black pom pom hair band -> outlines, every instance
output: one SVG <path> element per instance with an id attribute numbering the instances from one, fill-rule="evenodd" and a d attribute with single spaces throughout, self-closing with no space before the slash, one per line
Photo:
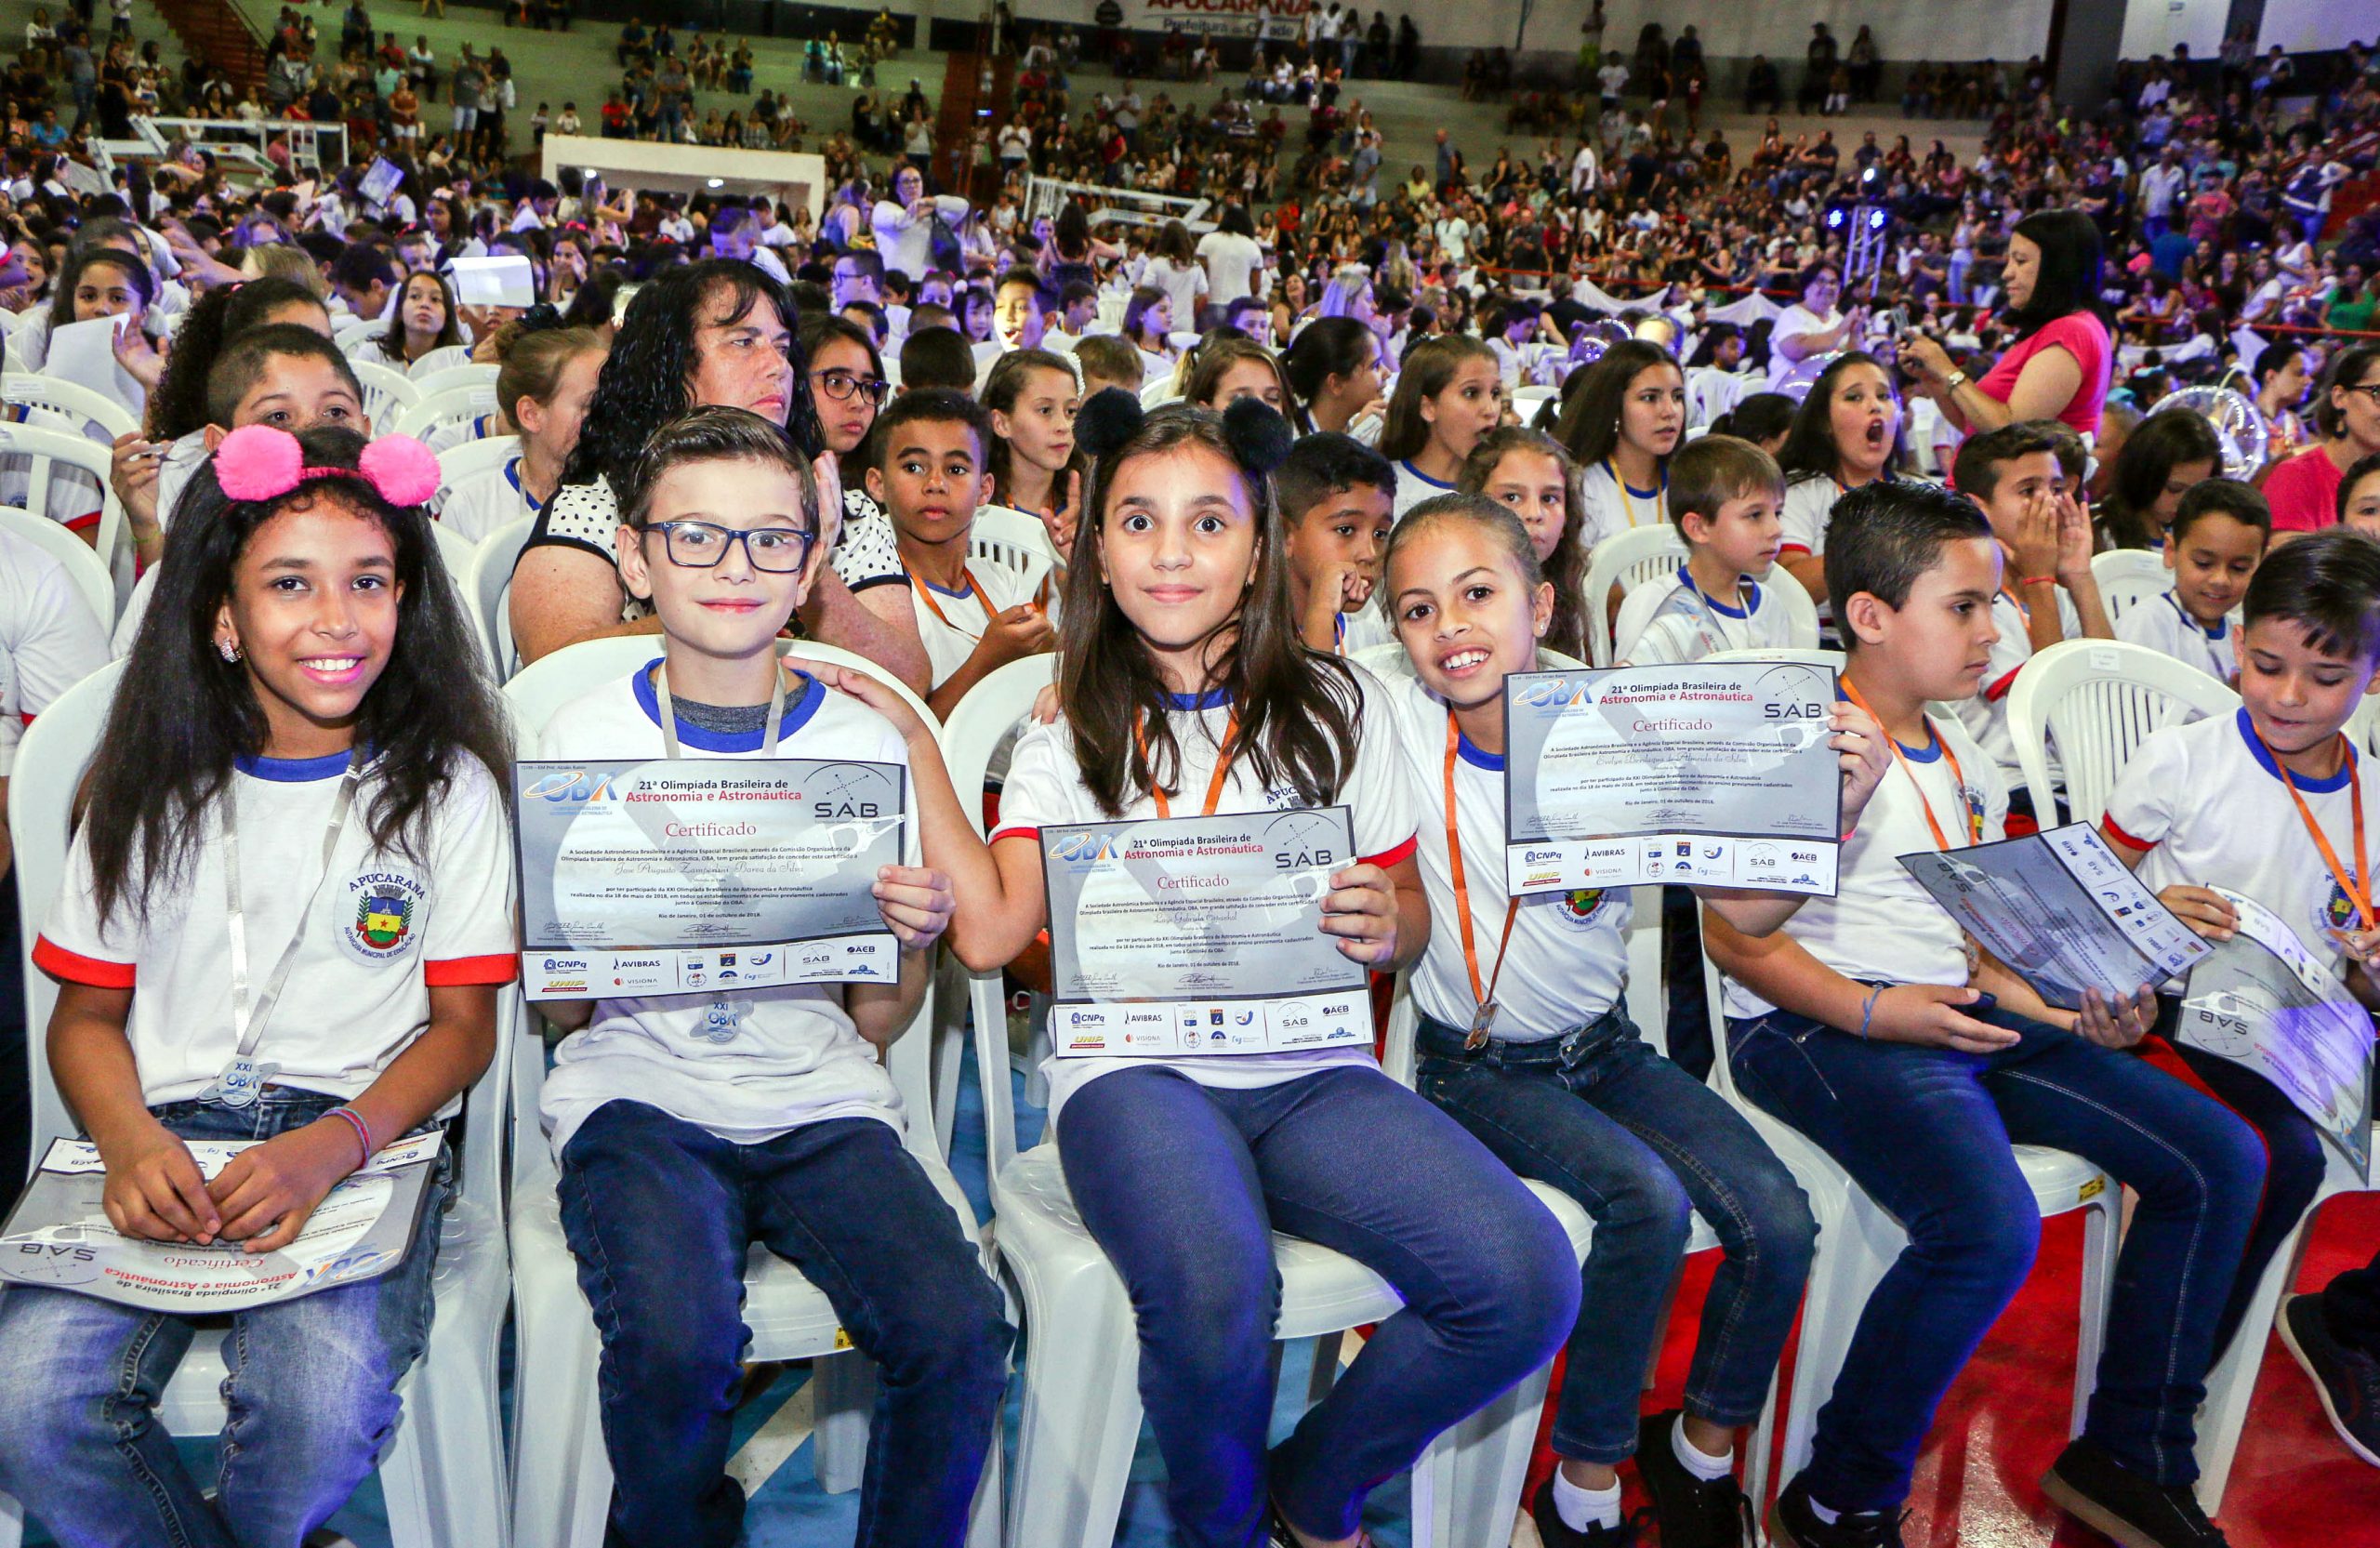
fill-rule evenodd
<path id="1" fill-rule="evenodd" d="M 1129 444 L 1152 420 L 1197 416 L 1215 417 L 1214 411 L 1177 402 L 1146 412 L 1137 396 L 1120 388 L 1107 388 L 1091 396 L 1079 409 L 1075 428 L 1077 443 L 1091 456 L 1102 460 Z M 1257 398 L 1234 400 L 1219 416 L 1223 438 L 1233 457 L 1247 473 L 1267 480 L 1285 461 L 1294 443 L 1294 433 L 1284 417 Z"/>

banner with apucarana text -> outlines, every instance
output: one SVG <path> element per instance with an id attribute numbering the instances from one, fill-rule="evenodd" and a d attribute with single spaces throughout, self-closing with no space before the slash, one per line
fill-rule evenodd
<path id="1" fill-rule="evenodd" d="M 1174 27 L 1187 33 L 1287 42 L 1302 36 L 1309 0 L 1123 0 L 1127 27 L 1136 31 L 1161 32 Z"/>

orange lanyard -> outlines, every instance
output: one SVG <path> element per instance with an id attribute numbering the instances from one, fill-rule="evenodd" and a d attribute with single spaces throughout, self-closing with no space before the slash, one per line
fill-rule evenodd
<path id="1" fill-rule="evenodd" d="M 2364 816 L 2356 753 L 2342 733 L 2344 764 L 2347 774 L 2350 791 L 2356 868 L 2352 871 L 2343 864 L 2289 772 L 2258 733 L 2258 741 L 2290 793 L 2304 824 L 2328 868 L 2348 900 L 2354 904 L 2363 929 L 2370 932 L 2376 924 L 2371 891 L 2356 873 L 2366 866 Z"/>
<path id="2" fill-rule="evenodd" d="M 1624 513 L 1632 529 L 1639 525 L 1634 511 L 1631 488 L 1617 470 L 1615 461 L 1606 457 L 1605 464 L 1606 470 L 1610 474 L 1619 492 Z M 1661 471 L 1661 484 L 1654 493 L 1654 515 L 1650 524 L 1659 526 L 1663 519 L 1660 509 L 1660 500 L 1666 490 L 1666 470 Z"/>
<path id="3" fill-rule="evenodd" d="M 1200 814 L 1206 816 L 1215 815 L 1235 757 L 1237 730 L 1236 707 L 1230 714 Z M 1144 713 L 1136 717 L 1133 731 L 1135 747 L 1144 768 L 1149 771 L 1151 798 L 1160 819 L 1171 817 L 1170 793 L 1156 785 L 1144 734 Z"/>
<path id="4" fill-rule="evenodd" d="M 1446 831 L 1452 884 L 1466 967 L 1476 1009 L 1465 1040 L 1465 1051 L 1474 1051 L 1485 1045 L 1499 1010 L 1494 993 L 1516 920 L 1519 896 L 1510 896 L 1494 962 L 1484 987 L 1481 979 L 1465 871 L 1460 846 L 1455 773 L 1461 733 L 1450 712 L 1444 771 Z"/>
<path id="5" fill-rule="evenodd" d="M 1895 760 L 1920 799 L 1923 813 L 1939 852 L 1948 852 L 1958 846 L 1951 844 L 1897 739 L 1885 730 L 1887 744 Z M 1935 743 L 1949 765 L 1952 776 L 1954 795 L 1964 808 L 1965 803 L 1963 770 L 1953 748 L 1937 733 L 1933 733 Z M 1854 684 L 1845 677 L 1841 683 L 1844 694 L 1854 705 L 1873 716 L 1873 712 Z M 1970 843 L 1980 841 L 1981 837 L 1975 817 L 1969 813 L 1967 823 Z"/>
<path id="6" fill-rule="evenodd" d="M 965 630 L 951 621 L 936 600 L 932 585 L 912 575 L 910 578 L 914 594 L 942 625 L 963 634 Z M 970 565 L 964 568 L 970 589 L 969 594 L 985 615 L 987 624 L 994 615 L 982 584 Z M 979 630 L 970 638 L 981 638 Z"/>

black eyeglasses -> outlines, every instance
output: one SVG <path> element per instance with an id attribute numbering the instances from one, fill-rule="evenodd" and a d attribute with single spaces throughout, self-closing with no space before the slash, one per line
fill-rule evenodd
<path id="1" fill-rule="evenodd" d="M 764 572 L 787 574 L 800 569 L 817 536 L 814 532 L 785 528 L 733 529 L 704 522 L 680 521 L 653 523 L 645 530 L 664 534 L 666 553 L 672 563 L 681 567 L 713 568 L 720 564 L 733 545 L 741 540 L 752 568 Z"/>
<path id="2" fill-rule="evenodd" d="M 2343 387 L 2343 390 L 2365 395 L 2376 404 L 2380 404 L 2380 382 L 2373 382 Z"/>
<path id="3" fill-rule="evenodd" d="M 881 378 L 855 377 L 851 371 L 837 369 L 814 373 L 813 377 L 823 388 L 829 398 L 839 401 L 848 400 L 855 390 L 864 393 L 871 404 L 881 405 L 890 390 L 890 383 Z"/>

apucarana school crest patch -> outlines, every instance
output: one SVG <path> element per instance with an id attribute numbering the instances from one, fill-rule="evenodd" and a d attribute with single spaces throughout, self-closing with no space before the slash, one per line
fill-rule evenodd
<path id="1" fill-rule="evenodd" d="M 427 895 L 419 879 L 403 871 L 376 870 L 354 877 L 348 885 L 350 911 L 340 933 L 350 953 L 362 961 L 378 963 L 404 955 L 416 938 Z"/>

